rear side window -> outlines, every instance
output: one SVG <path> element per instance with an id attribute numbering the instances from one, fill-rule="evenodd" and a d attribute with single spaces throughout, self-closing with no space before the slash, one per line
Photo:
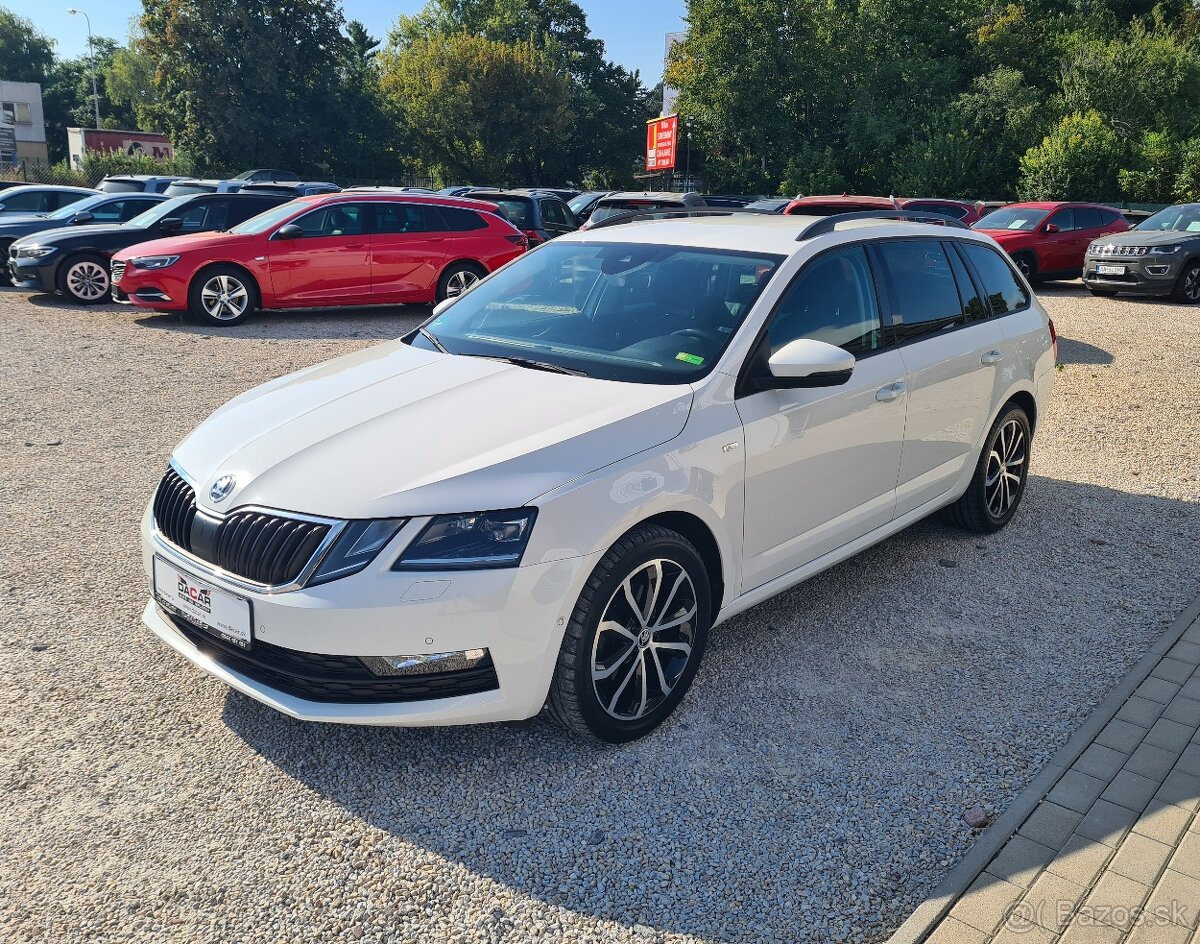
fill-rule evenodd
<path id="1" fill-rule="evenodd" d="M 376 204 L 376 232 L 384 234 L 414 234 L 443 231 L 445 228 L 436 209 L 431 207 L 418 204 L 392 203 Z"/>
<path id="2" fill-rule="evenodd" d="M 461 208 L 441 206 L 438 210 L 449 231 L 462 232 L 486 229 L 488 224 L 477 212 Z"/>
<path id="3" fill-rule="evenodd" d="M 1120 213 L 1110 210 L 1101 210 L 1102 221 L 1102 225 L 1110 225 L 1118 222 L 1124 219 Z"/>
<path id="4" fill-rule="evenodd" d="M 964 308 L 949 259 L 941 244 L 930 239 L 879 242 L 877 249 L 883 265 L 893 301 L 892 322 L 897 338 L 901 343 L 965 324 Z"/>
<path id="5" fill-rule="evenodd" d="M 864 250 L 856 246 L 827 253 L 810 262 L 791 284 L 772 317 L 767 333 L 771 354 L 798 338 L 815 339 L 838 346 L 857 356 L 879 349 L 881 342 L 881 323 L 871 271 Z"/>
<path id="6" fill-rule="evenodd" d="M 1021 285 L 1011 267 L 999 253 L 990 247 L 965 241 L 958 244 L 976 271 L 983 284 L 992 314 L 998 315 L 1026 308 L 1030 302 L 1029 295 Z"/>
<path id="7" fill-rule="evenodd" d="M 990 312 L 969 274 L 962 260 L 949 243 L 942 243 L 943 248 L 949 259 L 960 296 L 964 301 L 963 310 L 968 321 L 977 321 L 985 319 L 989 316 Z"/>
<path id="8" fill-rule="evenodd" d="M 190 233 L 223 228 L 225 216 L 225 206 L 224 201 L 211 201 L 195 205 L 179 215 L 182 233 Z"/>
<path id="9" fill-rule="evenodd" d="M 1074 208 L 1074 228 L 1078 230 L 1083 230 L 1097 228 L 1102 225 L 1100 211 L 1092 208 Z"/>

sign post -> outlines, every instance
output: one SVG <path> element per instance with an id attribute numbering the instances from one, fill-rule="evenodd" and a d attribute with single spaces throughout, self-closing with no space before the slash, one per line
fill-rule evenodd
<path id="1" fill-rule="evenodd" d="M 648 172 L 675 169 L 676 159 L 678 128 L 678 115 L 671 115 L 647 121 L 646 168 Z"/>

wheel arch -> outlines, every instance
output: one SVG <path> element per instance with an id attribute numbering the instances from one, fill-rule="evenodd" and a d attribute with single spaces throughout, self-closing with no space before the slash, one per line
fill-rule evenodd
<path id="1" fill-rule="evenodd" d="M 207 261 L 197 269 L 188 281 L 188 290 L 189 296 L 193 286 L 208 272 L 215 268 L 231 268 L 239 270 L 252 282 L 259 296 L 259 306 L 263 305 L 265 301 L 265 295 L 262 284 L 257 276 L 248 267 L 241 263 L 233 260 L 220 259 Z"/>
<path id="2" fill-rule="evenodd" d="M 997 416 L 1010 403 L 1021 407 L 1029 419 L 1031 432 L 1036 432 L 1037 418 L 1037 400 L 1029 390 L 1019 389 L 1012 392 L 998 411 Z"/>
<path id="3" fill-rule="evenodd" d="M 637 527 L 650 524 L 660 525 L 681 535 L 695 548 L 704 564 L 710 587 L 714 619 L 723 606 L 725 589 L 724 565 L 718 541 L 706 522 L 688 511 L 675 510 L 662 512 L 641 520 L 618 536 L 612 543 L 616 543 Z"/>

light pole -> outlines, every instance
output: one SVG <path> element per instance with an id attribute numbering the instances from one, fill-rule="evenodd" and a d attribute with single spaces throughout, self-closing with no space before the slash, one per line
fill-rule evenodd
<path id="1" fill-rule="evenodd" d="M 84 16 L 88 31 L 88 35 L 90 66 L 95 114 L 95 127 L 99 130 L 100 122 L 100 116 L 97 86 L 95 56 L 92 31 L 88 14 L 84 11 L 74 8 L 68 8 L 67 12 L 73 16 L 79 14 Z"/>
<path id="2" fill-rule="evenodd" d="M 690 175 L 690 144 L 692 135 L 690 122 L 685 125 L 686 133 L 685 166 L 685 188 L 690 190 L 692 186 Z"/>

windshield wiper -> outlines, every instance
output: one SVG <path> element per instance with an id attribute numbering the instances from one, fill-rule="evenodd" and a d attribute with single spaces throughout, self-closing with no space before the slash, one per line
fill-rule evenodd
<path id="1" fill-rule="evenodd" d="M 438 338 L 422 326 L 417 329 L 418 333 L 432 344 L 439 353 L 450 353 L 448 349 L 442 344 Z"/>
<path id="2" fill-rule="evenodd" d="M 509 356 L 477 355 L 469 355 L 502 362 L 518 366 L 555 373 L 577 376 L 587 377 L 588 375 L 584 370 L 569 368 L 558 365 L 525 358 Z"/>

